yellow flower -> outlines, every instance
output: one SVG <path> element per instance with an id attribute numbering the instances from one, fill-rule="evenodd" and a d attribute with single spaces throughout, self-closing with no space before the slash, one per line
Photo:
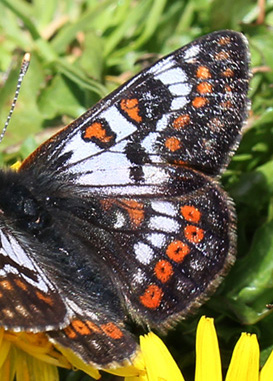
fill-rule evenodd
<path id="1" fill-rule="evenodd" d="M 55 348 L 47 339 L 46 335 L 42 333 L 33 334 L 24 332 L 14 333 L 0 328 L 0 381 L 11 381 L 16 374 L 18 381 L 38 380 L 43 381 L 58 381 L 57 366 L 68 368 L 74 367 L 82 370 L 95 379 L 100 379 L 100 374 L 97 370 L 86 364 L 69 349 L 61 347 Z M 153 332 L 140 337 L 140 351 L 130 366 L 104 371 L 125 377 L 125 381 L 185 381 L 175 362 L 163 342 Z M 273 381 L 273 351 L 262 369 L 259 373 L 259 348 L 256 336 L 243 332 L 235 347 L 225 381 Z M 214 326 L 213 319 L 202 317 L 198 325 L 196 339 L 196 364 L 195 381 L 223 381 L 222 375 L 220 354 L 216 332 Z"/>

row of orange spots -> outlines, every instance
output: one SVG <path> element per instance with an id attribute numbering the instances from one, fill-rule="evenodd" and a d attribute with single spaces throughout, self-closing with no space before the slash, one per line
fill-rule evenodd
<path id="1" fill-rule="evenodd" d="M 184 233 L 185 237 L 188 241 L 193 243 L 197 243 L 201 242 L 204 236 L 204 230 L 200 228 L 193 225 L 187 225 L 184 229 Z M 195 207 L 191 205 L 185 205 L 180 208 L 180 211 L 185 220 L 191 222 L 195 223 L 199 223 L 201 218 L 201 212 Z"/>
<path id="2" fill-rule="evenodd" d="M 93 333 L 97 333 L 101 334 L 104 333 L 109 337 L 115 340 L 120 339 L 123 335 L 122 331 L 113 323 L 111 322 L 105 323 L 107 324 L 102 324 L 99 326 L 92 322 L 88 320 L 83 321 L 78 319 L 76 319 L 72 321 L 70 325 L 65 328 L 64 330 L 67 336 L 71 339 L 75 339 L 78 335 L 82 336 L 83 335 L 89 335 Z"/>
<path id="3" fill-rule="evenodd" d="M 160 305 L 162 298 L 164 294 L 162 289 L 158 286 L 154 284 L 152 284 L 148 286 L 143 294 L 143 295 L 140 296 L 140 300 L 142 304 L 146 307 L 150 309 L 155 309 Z"/>
<path id="4" fill-rule="evenodd" d="M 139 123 L 142 121 L 142 118 L 139 114 L 139 103 L 137 98 L 134 98 L 130 99 L 122 99 L 120 102 L 120 106 L 123 111 L 133 120 Z"/>
<path id="5" fill-rule="evenodd" d="M 113 135 L 107 135 L 107 132 L 101 122 L 94 122 L 86 128 L 84 136 L 85 139 L 90 139 L 95 138 L 102 142 L 103 143 L 109 143 L 112 138 L 113 140 Z"/>
<path id="6" fill-rule="evenodd" d="M 181 147 L 181 143 L 180 139 L 179 139 L 175 137 L 168 137 L 165 142 L 165 146 L 169 151 L 174 152 L 180 149 Z"/>
<path id="7" fill-rule="evenodd" d="M 206 80 L 212 77 L 212 76 L 208 67 L 204 66 L 199 66 L 196 71 L 196 77 L 201 80 Z M 212 86 L 209 82 L 205 81 L 200 83 L 197 86 L 197 91 L 201 94 L 207 94 L 212 92 Z M 193 99 L 192 103 L 193 107 L 198 108 L 199 108 L 203 107 L 209 103 L 208 98 L 198 96 Z"/>
<path id="8" fill-rule="evenodd" d="M 150 309 L 156 309 L 160 304 L 164 294 L 162 288 L 154 284 L 150 284 L 140 297 L 140 302 L 146 307 Z M 166 254 L 168 258 L 176 263 L 181 263 L 190 252 L 190 247 L 185 243 L 180 240 L 175 240 L 167 245 Z M 155 264 L 154 271 L 156 278 L 164 284 L 170 280 L 174 273 L 173 265 L 168 260 L 162 259 Z M 184 229 L 185 238 L 192 243 L 200 243 L 204 236 L 204 230 L 193 225 L 187 225 Z M 190 222 L 197 223 L 201 220 L 201 212 L 196 207 L 189 205 L 185 205 L 180 208 L 180 211 L 185 220 Z"/>

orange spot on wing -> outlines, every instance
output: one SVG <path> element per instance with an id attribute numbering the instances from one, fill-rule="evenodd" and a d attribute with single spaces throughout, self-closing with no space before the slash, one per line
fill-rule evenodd
<path id="1" fill-rule="evenodd" d="M 70 324 L 69 327 L 68 325 L 65 329 L 64 327 L 64 331 L 68 338 L 69 337 L 71 339 L 73 339 L 77 337 L 77 334 L 76 333 L 72 328 Z"/>
<path id="2" fill-rule="evenodd" d="M 100 202 L 103 209 L 103 210 L 107 211 L 111 209 L 115 201 L 114 199 L 101 199 Z"/>
<path id="3" fill-rule="evenodd" d="M 71 326 L 73 327 L 75 331 L 81 335 L 89 335 L 91 332 L 87 325 L 86 326 L 85 322 L 78 319 L 76 319 L 71 322 Z"/>
<path id="4" fill-rule="evenodd" d="M 197 85 L 197 91 L 202 94 L 211 93 L 212 91 L 212 85 L 210 83 L 206 82 L 202 82 Z"/>
<path id="5" fill-rule="evenodd" d="M 198 223 L 200 220 L 201 214 L 199 210 L 193 206 L 187 205 L 180 207 L 180 209 L 181 213 L 186 220 L 190 222 Z"/>
<path id="6" fill-rule="evenodd" d="M 232 92 L 232 90 L 230 86 L 229 85 L 225 85 L 225 91 L 228 92 Z"/>
<path id="7" fill-rule="evenodd" d="M 181 148 L 181 143 L 179 139 L 175 137 L 170 137 L 166 139 L 165 143 L 165 147 L 172 152 L 174 152 Z"/>
<path id="8" fill-rule="evenodd" d="M 219 38 L 218 43 L 221 45 L 225 45 L 229 43 L 230 43 L 231 39 L 230 41 L 230 37 L 226 36 L 227 37 L 223 37 Z"/>
<path id="9" fill-rule="evenodd" d="M 9 291 L 13 290 L 13 286 L 11 284 L 8 280 L 2 280 L 0 283 L 0 287 L 3 289 L 9 290 Z"/>
<path id="10" fill-rule="evenodd" d="M 187 165 L 187 163 L 185 161 L 181 160 L 174 160 L 173 163 L 177 165 Z"/>
<path id="11" fill-rule="evenodd" d="M 132 119 L 139 123 L 140 122 L 142 121 L 142 117 L 139 114 L 139 103 L 137 98 L 132 98 L 134 99 L 122 99 L 120 103 L 120 106 L 123 111 Z"/>
<path id="12" fill-rule="evenodd" d="M 182 262 L 186 255 L 187 255 L 190 253 L 190 249 L 188 245 L 183 242 L 179 240 L 175 240 L 169 244 L 166 250 L 166 253 L 169 258 L 176 262 Z"/>
<path id="13" fill-rule="evenodd" d="M 220 105 L 222 109 L 229 109 L 233 107 L 233 105 L 231 101 L 229 99 L 228 101 L 222 102 Z"/>
<path id="14" fill-rule="evenodd" d="M 233 77 L 234 75 L 234 71 L 232 69 L 228 68 L 226 70 L 222 72 L 223 76 L 228 77 Z"/>
<path id="15" fill-rule="evenodd" d="M 52 306 L 53 305 L 53 301 L 51 297 L 50 299 L 50 297 L 45 295 L 39 291 L 36 291 L 36 294 L 39 299 L 48 304 Z"/>
<path id="16" fill-rule="evenodd" d="M 195 108 L 200 108 L 204 106 L 208 103 L 208 100 L 206 98 L 202 97 L 197 97 L 193 99 L 192 104 Z"/>
<path id="17" fill-rule="evenodd" d="M 101 333 L 101 329 L 94 323 L 88 320 L 86 320 L 85 323 L 91 331 L 92 332 L 97 333 Z"/>
<path id="18" fill-rule="evenodd" d="M 84 138 L 89 139 L 95 138 L 99 140 L 103 143 L 108 143 L 112 138 L 113 140 L 113 136 L 107 136 L 107 133 L 105 129 L 102 124 L 103 123 L 97 122 L 95 122 L 86 128 Z"/>
<path id="19" fill-rule="evenodd" d="M 120 206 L 126 210 L 133 225 L 138 226 L 143 222 L 145 216 L 144 211 L 144 206 L 142 203 L 138 202 L 135 200 L 130 200 L 122 199 L 120 205 Z"/>
<path id="20" fill-rule="evenodd" d="M 24 291 L 26 291 L 28 288 L 24 282 L 19 279 L 15 279 L 14 281 L 17 285 L 19 288 L 20 288 Z"/>
<path id="21" fill-rule="evenodd" d="M 199 66 L 197 69 L 196 74 L 197 78 L 202 79 L 206 79 L 211 78 L 211 74 L 208 68 L 204 66 Z"/>
<path id="22" fill-rule="evenodd" d="M 166 283 L 171 277 L 173 274 L 173 268 L 170 262 L 169 262 L 165 260 L 160 260 L 160 261 L 156 263 L 154 270 L 156 276 L 162 283 Z"/>
<path id="23" fill-rule="evenodd" d="M 115 340 L 120 339 L 123 335 L 122 331 L 114 324 L 114 323 L 110 322 L 109 323 L 101 325 L 101 328 L 105 334 Z"/>
<path id="24" fill-rule="evenodd" d="M 226 51 L 221 51 L 216 54 L 215 55 L 215 59 L 218 60 L 224 60 L 228 58 L 229 58 L 229 53 Z"/>
<path id="25" fill-rule="evenodd" d="M 140 302 L 146 307 L 151 309 L 155 309 L 159 306 L 163 296 L 163 292 L 161 288 L 156 285 L 152 284 L 146 288 L 146 289 L 143 295 L 140 296 Z"/>
<path id="26" fill-rule="evenodd" d="M 204 230 L 195 226 L 191 225 L 189 225 L 184 228 L 184 234 L 186 238 L 189 242 L 196 243 L 197 243 L 201 242 L 204 236 Z"/>
<path id="27" fill-rule="evenodd" d="M 185 115 L 181 115 L 176 118 L 173 122 L 173 126 L 175 129 L 179 129 L 184 127 L 189 124 L 190 120 L 190 116 L 187 114 L 183 114 Z"/>

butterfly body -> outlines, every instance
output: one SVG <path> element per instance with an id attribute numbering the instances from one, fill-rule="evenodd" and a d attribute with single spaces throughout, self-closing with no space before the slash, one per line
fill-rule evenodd
<path id="1" fill-rule="evenodd" d="M 236 243 L 234 206 L 216 179 L 228 163 L 230 156 L 240 140 L 240 132 L 248 111 L 247 93 L 249 78 L 247 43 L 243 36 L 235 32 L 221 31 L 204 37 L 180 49 L 139 74 L 46 142 L 25 160 L 17 173 L 0 171 L 0 293 L 0 322 L 5 328 L 13 330 L 45 331 L 53 342 L 71 349 L 86 361 L 98 367 L 112 366 L 128 359 L 135 353 L 137 347 L 126 323 L 133 318 L 139 324 L 164 330 L 199 306 L 217 286 L 234 260 Z"/>

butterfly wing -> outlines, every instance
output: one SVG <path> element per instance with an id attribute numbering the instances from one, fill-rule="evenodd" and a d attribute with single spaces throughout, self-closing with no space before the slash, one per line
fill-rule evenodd
<path id="1" fill-rule="evenodd" d="M 144 163 L 181 163 L 214 176 L 218 174 L 228 162 L 229 158 L 239 142 L 242 126 L 247 116 L 249 105 L 247 98 L 249 79 L 249 55 L 247 42 L 242 34 L 230 31 L 214 32 L 203 37 L 180 49 L 159 61 L 150 68 L 145 70 L 103 100 L 41 146 L 22 164 L 22 170 L 35 165 L 42 165 L 42 171 L 47 166 L 57 177 L 70 176 L 74 186 L 90 187 L 89 192 L 97 183 L 100 187 L 106 182 L 107 186 L 117 181 L 122 184 L 145 182 Z"/>
<path id="2" fill-rule="evenodd" d="M 24 238 L 18 234 L 14 233 L 12 229 L 0 217 L 0 322 L 6 329 L 31 331 L 36 332 L 64 327 L 69 323 L 70 317 L 67 312 L 66 306 L 56 287 L 48 277 L 43 268 L 39 265 L 35 259 L 35 251 L 42 248 L 35 242 L 26 242 Z"/>
<path id="3" fill-rule="evenodd" d="M 132 339 L 122 324 L 128 314 L 138 321 L 164 327 L 199 304 L 217 284 L 234 257 L 234 216 L 232 204 L 213 178 L 225 167 L 240 138 L 242 126 L 246 118 L 248 106 L 247 94 L 249 78 L 247 42 L 241 34 L 229 31 L 221 31 L 205 36 L 168 56 L 135 77 L 38 148 L 22 165 L 20 173 L 25 179 L 25 183 L 52 218 L 47 233 L 41 232 L 38 238 L 43 244 L 54 248 L 53 257 L 36 254 L 37 262 L 46 268 L 50 278 L 64 298 L 72 317 L 70 328 L 50 334 L 52 340 L 68 347 L 83 356 L 80 347 L 93 348 L 95 353 L 85 354 L 85 361 L 104 365 L 102 347 L 113 339 L 101 328 L 108 324 L 115 332 L 122 331 L 121 342 L 116 341 L 107 363 L 120 362 L 119 349 L 128 347 L 123 358 L 129 358 L 135 350 Z M 92 311 L 97 312 L 97 316 L 89 316 Z M 89 314 L 83 313 L 81 304 Z M 94 325 L 100 329 L 93 332 Z"/>

